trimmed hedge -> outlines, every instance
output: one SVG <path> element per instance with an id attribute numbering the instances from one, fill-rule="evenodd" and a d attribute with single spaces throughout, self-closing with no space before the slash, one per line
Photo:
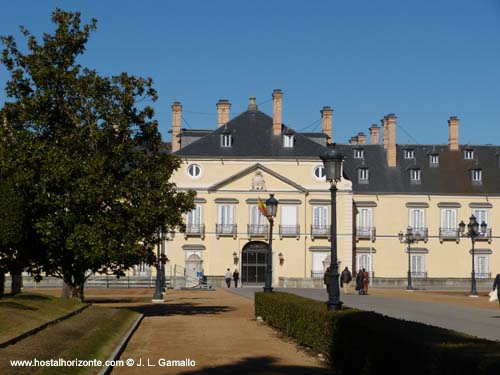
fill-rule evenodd
<path id="1" fill-rule="evenodd" d="M 286 293 L 255 293 L 255 315 L 263 318 L 268 324 L 294 339 L 299 344 L 310 348 L 326 357 L 332 367 L 341 374 L 426 374 L 442 375 L 447 374 L 491 374 L 500 375 L 500 343 L 476 338 L 456 332 L 423 324 L 396 319 L 379 314 L 345 307 L 340 312 L 327 312 L 325 303 Z"/>

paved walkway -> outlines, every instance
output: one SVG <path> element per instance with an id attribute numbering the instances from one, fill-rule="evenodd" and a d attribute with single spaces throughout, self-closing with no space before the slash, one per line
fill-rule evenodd
<path id="1" fill-rule="evenodd" d="M 122 360 L 132 359 L 135 365 L 131 367 L 115 367 L 112 373 L 121 375 L 142 373 L 153 374 L 286 374 L 325 374 L 329 372 L 320 361 L 298 348 L 291 341 L 279 338 L 277 333 L 265 325 L 255 321 L 253 301 L 222 289 L 214 291 L 168 291 L 166 304 L 127 303 L 122 306 L 142 312 L 146 315 L 121 357 Z M 159 360 L 183 360 L 187 358 L 196 361 L 196 367 L 158 367 Z M 147 367 L 148 361 L 156 367 Z M 143 366 L 136 366 L 141 360 Z"/>
<path id="2" fill-rule="evenodd" d="M 460 292 L 421 292 L 417 291 L 411 292 L 386 289 L 382 290 L 372 290 L 368 296 L 361 296 L 354 293 L 349 295 L 341 294 L 341 300 L 348 306 L 365 310 L 374 311 L 388 316 L 427 324 L 466 333 L 475 336 L 492 340 L 500 341 L 500 310 L 497 302 L 489 303 L 487 297 L 471 298 Z M 326 289 L 280 289 L 274 290 L 287 292 L 322 301 L 327 301 Z M 253 294 L 262 288 L 241 288 L 230 290 L 249 299 L 253 300 Z"/>

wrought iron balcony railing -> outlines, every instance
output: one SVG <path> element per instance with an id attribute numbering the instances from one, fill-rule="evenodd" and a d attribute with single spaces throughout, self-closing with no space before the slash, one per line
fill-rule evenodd
<path id="1" fill-rule="evenodd" d="M 413 278 L 427 278 L 427 272 L 421 271 L 412 271 L 411 274 Z"/>
<path id="2" fill-rule="evenodd" d="M 268 225 L 266 224 L 248 224 L 247 227 L 247 232 L 249 237 L 267 237 L 269 233 Z"/>
<path id="3" fill-rule="evenodd" d="M 485 233 L 480 232 L 478 237 L 476 237 L 476 241 L 489 241 L 487 242 L 491 244 L 492 240 L 492 229 L 488 227 Z"/>
<path id="4" fill-rule="evenodd" d="M 311 225 L 311 240 L 315 241 L 313 240 L 316 238 L 328 238 L 330 241 L 330 233 L 331 235 L 330 225 L 313 225 L 315 224 Z"/>
<path id="5" fill-rule="evenodd" d="M 217 239 L 221 236 L 232 236 L 236 239 L 237 233 L 237 225 L 235 224 L 216 224 L 216 235 Z"/>
<path id="6" fill-rule="evenodd" d="M 475 273 L 476 278 L 485 279 L 490 279 L 491 277 L 491 273 Z"/>
<path id="7" fill-rule="evenodd" d="M 195 237 L 198 236 L 202 238 L 200 239 L 204 239 L 205 235 L 205 225 L 203 224 L 187 224 L 185 229 L 184 236 L 186 238 L 191 236 Z"/>
<path id="8" fill-rule="evenodd" d="M 300 226 L 298 225 L 279 225 L 279 235 L 281 240 L 284 237 L 296 237 L 298 240 L 300 237 Z"/>
<path id="9" fill-rule="evenodd" d="M 428 242 L 428 228 L 424 228 L 412 227 L 412 232 L 415 239 L 419 241 L 422 241 L 426 243 Z"/>
<path id="10" fill-rule="evenodd" d="M 459 243 L 459 233 L 458 229 L 450 228 L 439 228 L 439 240 L 441 243 L 446 240 L 453 240 Z"/>
<path id="11" fill-rule="evenodd" d="M 358 241 L 361 239 L 367 239 L 373 241 L 371 242 L 375 242 L 376 236 L 376 231 L 375 227 L 357 227 L 356 230 L 356 240 Z"/>

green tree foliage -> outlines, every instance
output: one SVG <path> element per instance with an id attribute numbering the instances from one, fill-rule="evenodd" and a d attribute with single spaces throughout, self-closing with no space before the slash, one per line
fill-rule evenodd
<path id="1" fill-rule="evenodd" d="M 75 298 L 83 298 L 83 286 L 87 277 L 94 272 L 122 275 L 124 270 L 143 261 L 152 263 L 155 232 L 158 227 L 171 228 L 183 226 L 182 214 L 193 207 L 194 192 L 179 192 L 170 180 L 172 173 L 180 167 L 180 160 L 168 153 L 159 133 L 153 110 L 147 103 L 156 101 L 157 94 L 152 85 L 152 80 L 131 76 L 126 73 L 110 77 L 101 76 L 96 71 L 83 67 L 76 60 L 84 52 L 89 36 L 96 28 L 96 19 L 82 26 L 80 13 L 66 12 L 58 9 L 51 15 L 56 27 L 54 34 L 44 34 L 41 42 L 22 26 L 21 30 L 27 40 L 27 52 L 23 53 L 12 36 L 1 37 L 5 46 L 2 56 L 2 62 L 11 75 L 5 90 L 10 100 L 3 108 L 6 123 L 0 131 L 9 154 L 2 166 L 2 173 L 11 177 L 30 200 L 33 226 L 43 245 L 43 256 L 31 266 L 34 275 L 49 274 L 63 279 L 68 293 Z"/>

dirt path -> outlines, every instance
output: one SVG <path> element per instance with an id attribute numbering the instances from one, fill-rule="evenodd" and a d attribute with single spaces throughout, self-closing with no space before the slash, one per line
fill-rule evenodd
<path id="1" fill-rule="evenodd" d="M 252 301 L 219 289 L 215 291 L 168 291 L 166 304 L 135 304 L 134 310 L 144 312 L 146 316 L 122 355 L 120 359 L 134 361 L 134 367 L 115 367 L 113 374 L 119 375 L 143 373 L 152 374 L 253 374 L 323 374 L 328 372 L 320 361 L 299 349 L 292 343 L 282 339 L 270 328 L 254 320 L 254 309 Z M 184 360 L 188 358 L 196 362 L 195 367 L 164 367 L 159 365 L 160 360 Z M 148 359 L 150 364 L 156 367 L 148 367 Z M 137 366 L 142 360 L 142 366 Z"/>

